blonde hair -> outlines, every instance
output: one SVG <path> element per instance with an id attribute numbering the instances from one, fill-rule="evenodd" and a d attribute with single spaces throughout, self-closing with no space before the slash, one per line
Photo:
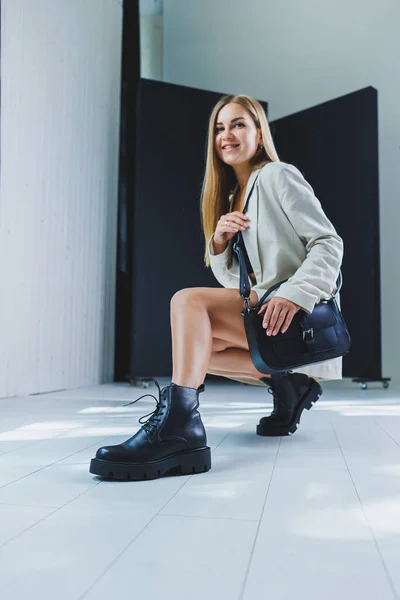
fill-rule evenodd
<path id="1" fill-rule="evenodd" d="M 248 95 L 226 95 L 220 99 L 212 111 L 209 122 L 205 173 L 203 183 L 201 197 L 201 211 L 203 232 L 205 237 L 205 253 L 204 258 L 206 267 L 210 266 L 210 261 L 208 249 L 208 241 L 213 234 L 220 218 L 229 208 L 229 197 L 237 181 L 233 168 L 222 161 L 217 154 L 215 144 L 215 137 L 216 121 L 221 108 L 230 103 L 236 103 L 246 109 L 251 116 L 257 128 L 261 130 L 263 147 L 258 149 L 252 160 L 253 169 L 260 168 L 269 162 L 279 161 L 266 115 L 262 106 L 258 101 Z"/>

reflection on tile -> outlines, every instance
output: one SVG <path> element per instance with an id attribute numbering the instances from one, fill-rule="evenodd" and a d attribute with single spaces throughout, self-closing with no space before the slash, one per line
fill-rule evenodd
<path id="1" fill-rule="evenodd" d="M 317 469 L 347 469 L 341 450 L 331 426 L 327 427 L 307 427 L 303 421 L 294 436 L 289 436 L 282 438 L 277 461 L 277 467 L 293 467 L 309 469 L 313 467 Z"/>
<path id="2" fill-rule="evenodd" d="M 383 559 L 397 590 L 400 590 L 400 572 L 399 568 L 400 546 L 400 464 L 388 464 L 385 468 L 377 469 L 372 473 L 368 470 L 351 469 L 351 475 L 353 479 L 368 521 L 378 545 Z"/>
<path id="3" fill-rule="evenodd" d="M 276 458 L 279 441 L 275 439 L 268 439 L 257 436 L 246 427 L 230 433 L 212 454 L 212 468 L 206 477 L 192 477 L 188 482 L 171 500 L 163 510 L 161 514 L 255 520 L 259 520 L 274 463 Z"/>
<path id="4" fill-rule="evenodd" d="M 275 468 L 245 588 L 244 600 L 253 600 L 267 581 L 270 596 L 286 600 L 295 596 L 315 600 L 322 598 L 329 600 L 360 598 L 364 600 L 393 600 L 393 594 L 362 508 L 348 472 L 335 469 L 324 471 Z"/>

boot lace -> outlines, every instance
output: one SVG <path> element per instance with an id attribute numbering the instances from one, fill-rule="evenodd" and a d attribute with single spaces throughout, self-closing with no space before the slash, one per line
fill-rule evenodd
<path id="1" fill-rule="evenodd" d="M 162 416 L 162 410 L 168 406 L 164 403 L 163 404 L 164 395 L 168 387 L 169 386 L 165 387 L 161 390 L 159 383 L 156 379 L 151 378 L 150 381 L 153 381 L 156 385 L 158 389 L 159 393 L 159 398 L 151 394 L 145 394 L 135 400 L 124 405 L 125 406 L 129 406 L 136 403 L 144 397 L 149 396 L 153 398 L 156 402 L 156 406 L 155 410 L 139 418 L 138 421 L 143 427 L 147 432 L 151 433 L 158 425 L 161 420 Z M 147 420 L 143 421 L 147 416 Z"/>
<path id="2" fill-rule="evenodd" d="M 271 411 L 270 417 L 275 418 L 277 418 L 278 414 L 279 408 L 283 409 L 286 410 L 286 407 L 282 400 L 281 400 L 276 392 L 271 385 L 268 388 L 268 393 L 269 393 L 274 396 L 273 397 L 273 403 L 274 407 L 272 413 Z M 280 407 L 278 405 L 279 402 L 280 406 Z"/>

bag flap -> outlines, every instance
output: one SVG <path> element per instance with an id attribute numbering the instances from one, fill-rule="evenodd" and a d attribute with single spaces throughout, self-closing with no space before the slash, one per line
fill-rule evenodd
<path id="1" fill-rule="evenodd" d="M 304 310 L 300 322 L 303 330 L 309 329 L 313 329 L 317 330 L 335 326 L 337 323 L 337 319 L 335 311 L 331 305 L 332 300 L 328 301 L 317 304 L 311 314 L 304 313 Z"/>

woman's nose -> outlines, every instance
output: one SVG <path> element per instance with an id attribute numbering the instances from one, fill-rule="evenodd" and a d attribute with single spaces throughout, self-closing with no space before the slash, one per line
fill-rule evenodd
<path id="1" fill-rule="evenodd" d="M 234 136 L 233 137 L 233 133 L 232 131 L 229 131 L 225 132 L 225 133 L 223 137 L 224 140 L 229 140 L 233 138 Z"/>

